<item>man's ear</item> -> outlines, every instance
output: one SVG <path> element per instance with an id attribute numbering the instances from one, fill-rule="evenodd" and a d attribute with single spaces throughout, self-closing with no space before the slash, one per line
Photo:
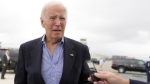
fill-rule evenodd
<path id="1" fill-rule="evenodd" d="M 44 22 L 42 16 L 40 19 L 41 25 L 44 29 Z"/>

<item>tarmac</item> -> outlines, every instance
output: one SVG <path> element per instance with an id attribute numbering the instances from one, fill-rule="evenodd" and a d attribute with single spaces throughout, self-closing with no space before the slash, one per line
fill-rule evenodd
<path id="1" fill-rule="evenodd" d="M 115 73 L 118 72 L 118 71 L 111 68 L 112 62 L 112 60 L 107 60 L 109 61 L 105 61 L 102 66 L 103 71 L 107 71 Z M 95 66 L 98 72 L 99 71 L 101 70 L 99 70 L 100 66 L 95 64 Z"/>

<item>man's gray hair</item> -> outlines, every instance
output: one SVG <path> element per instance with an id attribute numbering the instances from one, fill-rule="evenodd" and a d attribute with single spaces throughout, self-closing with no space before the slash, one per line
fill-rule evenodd
<path id="1" fill-rule="evenodd" d="M 45 10 L 47 6 L 62 5 L 63 6 L 66 12 L 66 16 L 67 14 L 67 9 L 61 2 L 57 1 L 49 1 L 51 2 L 47 2 L 43 7 L 41 13 L 41 17 L 42 19 L 45 15 Z"/>

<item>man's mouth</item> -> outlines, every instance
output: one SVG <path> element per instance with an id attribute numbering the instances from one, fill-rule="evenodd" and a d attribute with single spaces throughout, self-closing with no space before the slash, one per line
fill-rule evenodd
<path id="1" fill-rule="evenodd" d="M 55 32 L 61 32 L 61 30 L 52 30 Z"/>
<path id="2" fill-rule="evenodd" d="M 60 30 L 52 30 L 55 31 L 62 31 Z"/>

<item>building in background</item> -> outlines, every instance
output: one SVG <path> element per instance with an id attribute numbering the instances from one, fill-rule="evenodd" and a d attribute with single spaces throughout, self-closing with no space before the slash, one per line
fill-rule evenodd
<path id="1" fill-rule="evenodd" d="M 81 38 L 80 41 L 82 43 L 86 45 L 87 45 L 87 39 L 85 38 Z"/>
<path id="2" fill-rule="evenodd" d="M 136 59 L 133 57 L 131 57 L 119 55 L 113 55 L 112 58 L 112 60 L 121 59 Z"/>
<path id="3" fill-rule="evenodd" d="M 127 57 L 128 56 L 124 56 L 114 55 L 112 57 L 113 60 L 118 59 L 126 59 Z"/>
<path id="4" fill-rule="evenodd" d="M 107 56 L 101 55 L 93 53 L 90 53 L 91 57 L 91 59 L 94 59 L 99 60 L 100 58 L 104 60 L 106 60 L 111 59 Z M 82 43 L 86 45 L 87 45 L 87 39 L 85 38 L 81 38 L 80 41 Z M 88 45 L 89 49 L 91 48 L 89 47 Z"/>

